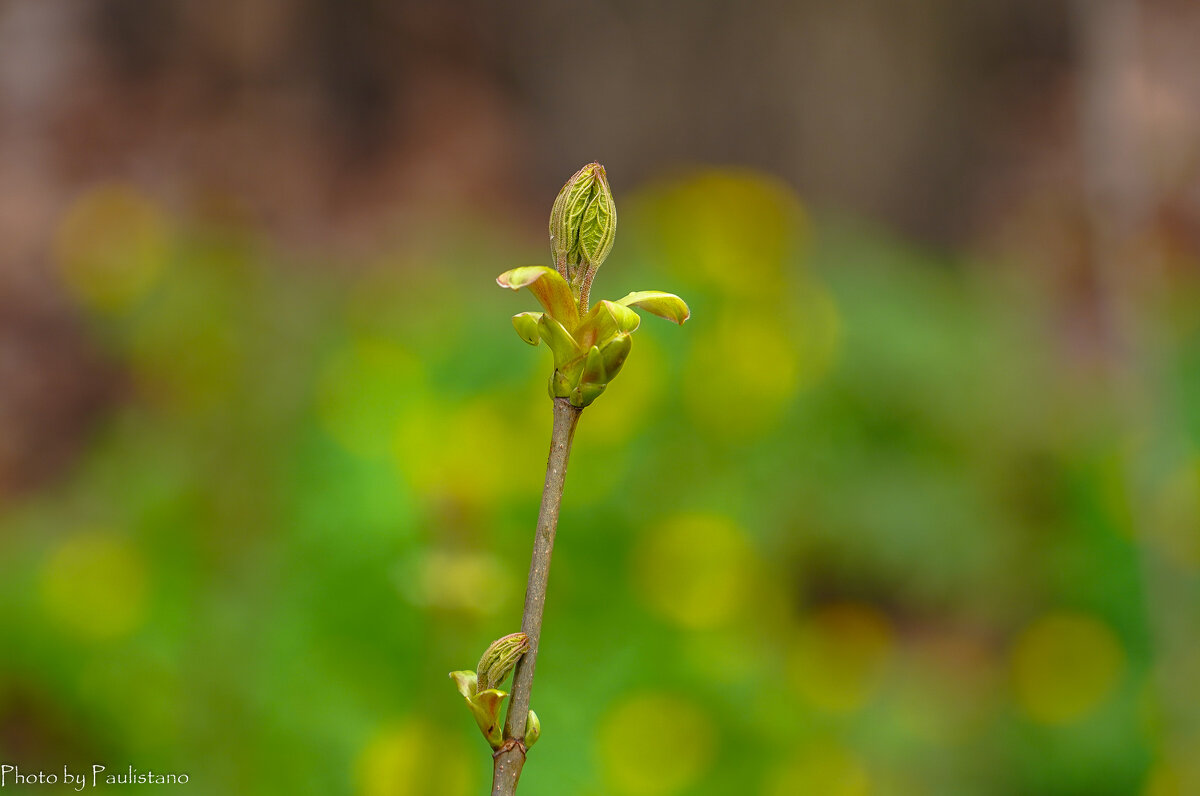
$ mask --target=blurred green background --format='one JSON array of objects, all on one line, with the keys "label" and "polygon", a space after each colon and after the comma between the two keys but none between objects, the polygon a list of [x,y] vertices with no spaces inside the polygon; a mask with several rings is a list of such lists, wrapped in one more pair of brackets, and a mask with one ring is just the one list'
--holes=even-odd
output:
[{"label": "blurred green background", "polygon": [[[491,639],[517,629],[549,437],[548,352],[521,343],[507,320],[534,303],[493,284],[501,270],[548,260],[543,230],[556,185],[588,159],[606,161],[621,220],[616,244],[593,289],[598,298],[654,287],[686,297],[694,317],[681,329],[648,316],[623,373],[581,420],[568,476],[533,700],[544,730],[520,783],[529,796],[981,794],[1186,796],[1200,792],[1200,218],[1194,139],[1158,170],[1121,172],[1122,117],[1169,141],[1197,119],[1160,111],[1186,94],[1165,56],[1144,66],[1141,115],[1107,105],[1128,53],[1102,33],[1134,8],[1145,40],[1197,20],[1186,7],[1104,1],[1099,19],[1055,5],[976,20],[934,2],[925,11],[949,27],[899,31],[900,51],[942,53],[922,38],[974,34],[1019,76],[1030,121],[1052,108],[1089,118],[1076,141],[1012,124],[1003,167],[982,157],[962,176],[936,151],[905,149],[890,128],[872,153],[814,121],[799,124],[846,172],[795,165],[767,118],[711,136],[672,138],[697,110],[673,107],[650,145],[623,129],[590,128],[568,147],[557,132],[577,110],[506,49],[546,25],[544,3],[497,13],[467,2],[437,13],[413,4],[279,4],[231,21],[177,2],[145,16],[130,2],[0,4],[0,77],[5,77],[0,229],[6,231],[0,297],[0,762],[35,770],[186,772],[191,782],[146,792],[464,796],[486,792],[492,759],[446,673],[471,666]],[[779,116],[807,98],[843,96],[888,70],[879,52],[825,79],[774,71]],[[696,9],[759,34],[803,28],[781,5],[762,3],[752,21],[703,2]],[[618,56],[662,20],[591,2],[588,14],[616,14]],[[882,4],[863,1],[828,23],[867,39],[890,19]],[[336,102],[294,129],[295,92],[316,80]],[[71,67],[48,66],[25,41],[63,44]],[[461,113],[491,120],[454,139]],[[332,30],[323,49],[293,31]],[[860,98],[867,119],[894,96]],[[920,80],[895,97],[922,107]],[[482,45],[462,67],[459,35]],[[679,25],[685,45],[700,37],[692,16]],[[963,133],[939,116],[941,142]],[[684,95],[703,74],[673,77]]]}]

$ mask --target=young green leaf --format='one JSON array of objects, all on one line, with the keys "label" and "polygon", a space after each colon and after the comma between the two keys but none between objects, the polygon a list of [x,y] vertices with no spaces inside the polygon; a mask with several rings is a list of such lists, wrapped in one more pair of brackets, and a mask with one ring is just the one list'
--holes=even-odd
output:
[{"label": "young green leaf", "polygon": [[522,340],[533,346],[538,346],[540,339],[539,334],[538,325],[543,313],[535,312],[524,312],[513,316],[512,321],[514,328]]},{"label": "young green leaf", "polygon": [[605,389],[608,381],[604,365],[603,357],[598,347],[592,346],[589,350],[575,387],[570,396],[570,401],[574,406],[585,407],[591,404]]},{"label": "young green leaf", "polygon": [[554,355],[555,368],[561,368],[583,354],[583,349],[578,344],[575,338],[554,318],[547,314],[539,320],[539,330],[541,337],[551,349]]},{"label": "young green leaf", "polygon": [[477,688],[477,677],[474,671],[466,670],[449,672],[450,678],[454,680],[459,691],[462,696],[469,701],[474,698]]},{"label": "young green leaf", "polygon": [[493,689],[478,692],[472,703],[472,710],[479,726],[489,744],[494,749],[499,748],[503,741],[502,732],[502,723],[499,715],[502,702],[508,696],[507,692]]},{"label": "young green leaf", "polygon": [[601,385],[606,384],[608,380],[606,374],[603,358],[598,347],[592,346],[588,352],[580,378],[580,384],[597,384]]},{"label": "young green leaf", "polygon": [[570,288],[561,275],[554,269],[543,266],[526,266],[510,270],[500,275],[496,280],[499,285],[516,291],[523,287],[528,287],[546,311],[568,329],[573,329],[578,321],[578,306]]},{"label": "young green leaf", "polygon": [[686,303],[676,295],[660,291],[637,291],[629,294],[616,303],[626,306],[635,306],[672,321],[680,325],[690,317],[690,311]]},{"label": "young green leaf", "polygon": [[600,351],[603,362],[607,380],[611,382],[619,372],[625,361],[631,349],[631,335],[620,333],[610,339],[601,347]]}]

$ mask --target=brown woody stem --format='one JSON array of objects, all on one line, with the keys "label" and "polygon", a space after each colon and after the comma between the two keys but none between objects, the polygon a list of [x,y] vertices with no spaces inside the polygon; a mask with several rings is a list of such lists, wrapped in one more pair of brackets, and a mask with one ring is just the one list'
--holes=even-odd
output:
[{"label": "brown woody stem", "polygon": [[529,638],[529,648],[516,665],[504,734],[505,742],[494,755],[492,796],[515,796],[526,753],[524,742],[532,687],[540,639],[550,565],[559,516],[568,460],[575,431],[582,409],[572,406],[565,398],[555,398],[553,402],[553,426],[544,487],[532,555],[522,621],[522,630]]}]

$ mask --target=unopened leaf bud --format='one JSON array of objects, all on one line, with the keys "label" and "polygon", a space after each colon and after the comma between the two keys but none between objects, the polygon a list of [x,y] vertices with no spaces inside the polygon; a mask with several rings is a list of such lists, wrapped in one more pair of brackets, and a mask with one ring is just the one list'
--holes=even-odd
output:
[{"label": "unopened leaf bud", "polygon": [[614,242],[617,220],[615,205],[603,165],[593,162],[583,167],[564,184],[553,205],[549,226],[552,251],[556,267],[576,290],[585,273],[599,267],[608,256]]},{"label": "unopened leaf bud", "polygon": [[525,633],[517,632],[500,638],[493,642],[484,653],[477,668],[478,690],[483,691],[496,688],[503,682],[520,658],[529,648],[529,641]]},{"label": "unopened leaf bud", "polygon": [[540,721],[536,713],[530,709],[528,716],[524,741],[525,746],[527,750],[533,746],[541,736],[541,728]]}]

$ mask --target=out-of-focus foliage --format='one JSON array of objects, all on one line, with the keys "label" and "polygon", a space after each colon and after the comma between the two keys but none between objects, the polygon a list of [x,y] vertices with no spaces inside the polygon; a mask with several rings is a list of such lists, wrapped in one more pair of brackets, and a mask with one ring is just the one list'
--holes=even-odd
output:
[{"label": "out-of-focus foliage", "polygon": [[[1200,559],[1200,305],[1194,285],[1180,285],[1155,324],[1155,360],[1105,381],[1056,346],[1044,293],[1018,273],[942,260],[865,227],[809,214],[783,186],[747,172],[706,172],[622,196],[622,235],[598,278],[602,294],[650,283],[687,295],[694,314],[687,333],[647,323],[621,380],[582,417],[567,487],[533,701],[545,729],[521,782],[527,796],[979,794],[1186,794],[1198,771],[1196,588]],[[550,410],[544,384],[549,354],[532,354],[510,329],[511,297],[492,283],[498,269],[542,258],[473,220],[434,254],[401,249],[339,272],[287,261],[246,230],[210,227],[176,216],[130,186],[108,186],[81,196],[62,222],[56,249],[64,286],[87,317],[92,335],[127,377],[126,398],[100,422],[70,474],[0,513],[0,740],[5,758],[30,769],[106,765],[189,772],[189,793],[463,796],[484,792],[492,760],[445,677],[517,624],[548,439]],[[1140,412],[1120,401],[1130,380]]]}]

